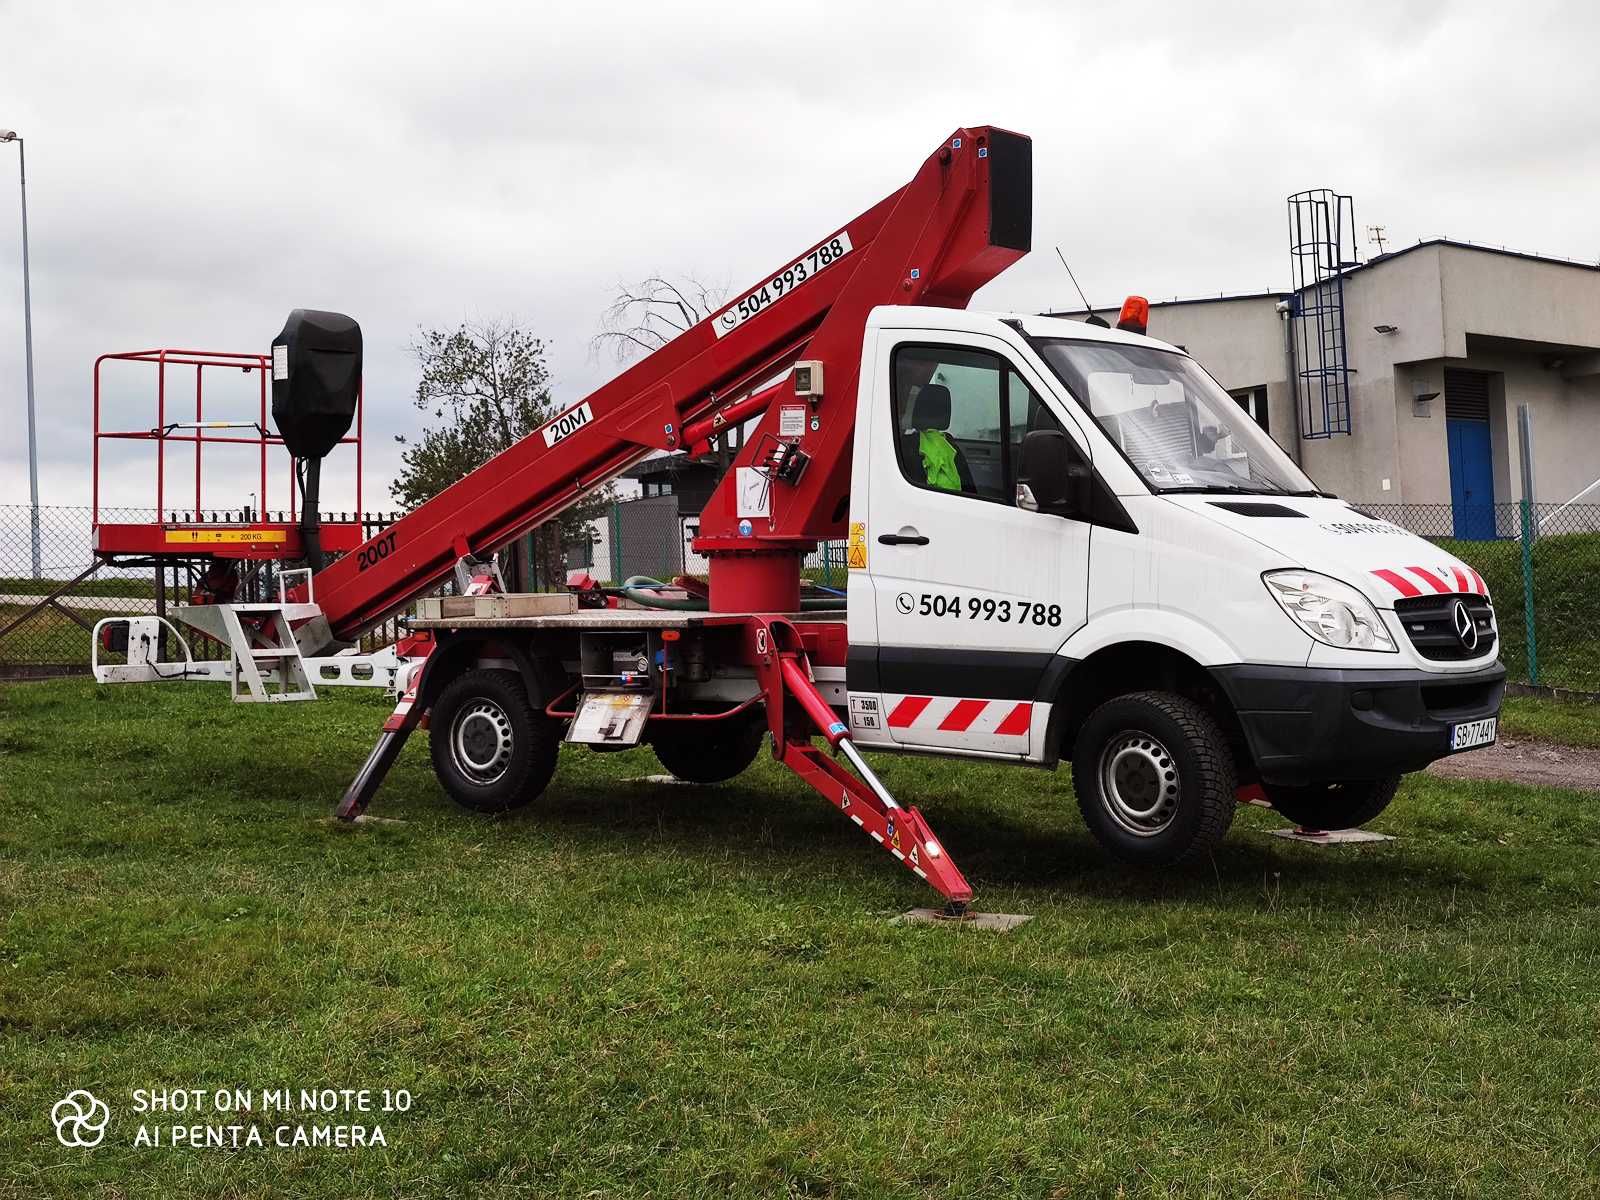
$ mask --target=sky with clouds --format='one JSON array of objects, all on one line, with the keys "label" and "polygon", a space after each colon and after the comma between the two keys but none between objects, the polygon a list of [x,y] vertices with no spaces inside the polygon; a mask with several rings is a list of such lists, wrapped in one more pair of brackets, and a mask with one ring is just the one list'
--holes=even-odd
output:
[{"label": "sky with clouds", "polygon": [[[1052,246],[1060,245],[1094,303],[1284,287],[1288,278],[1284,196],[1322,185],[1353,194],[1359,224],[1383,224],[1392,247],[1439,234],[1594,261],[1600,259],[1597,7],[1590,4],[1005,3],[609,4],[103,4],[0,0],[0,125],[26,137],[42,502],[79,505],[89,500],[91,368],[98,353],[161,346],[263,351],[294,306],[340,309],[363,323],[367,356],[368,507],[382,507],[399,454],[392,436],[417,429],[409,343],[419,327],[452,326],[467,317],[512,316],[546,340],[559,400],[574,401],[618,369],[588,346],[619,281],[685,272],[739,290],[898,186],[954,127],[991,122],[1030,134],[1035,141],[1035,252],[978,294],[978,307],[1035,311],[1075,303]],[[27,502],[22,293],[16,145],[0,145],[0,504]],[[103,483],[110,503],[151,503],[153,457],[122,458]],[[153,389],[131,374],[108,383],[107,402],[127,428],[153,425]],[[239,505],[255,487],[250,470],[220,468],[207,504]],[[216,383],[210,416],[252,415],[236,376]],[[330,468],[327,506],[351,504],[348,472]]]}]

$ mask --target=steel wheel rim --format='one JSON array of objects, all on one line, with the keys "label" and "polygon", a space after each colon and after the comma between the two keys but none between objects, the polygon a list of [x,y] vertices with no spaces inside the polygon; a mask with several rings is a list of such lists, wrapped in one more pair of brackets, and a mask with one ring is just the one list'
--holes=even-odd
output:
[{"label": "steel wheel rim", "polygon": [[511,722],[504,709],[492,700],[481,698],[465,706],[456,715],[451,733],[450,744],[454,766],[469,780],[480,785],[492,784],[504,775],[512,758],[513,738]]},{"label": "steel wheel rim", "polygon": [[1125,731],[1112,739],[1102,752],[1099,771],[1103,806],[1115,823],[1126,832],[1139,837],[1155,836],[1166,830],[1177,816],[1181,782],[1176,763],[1172,755],[1160,740],[1144,732]]}]

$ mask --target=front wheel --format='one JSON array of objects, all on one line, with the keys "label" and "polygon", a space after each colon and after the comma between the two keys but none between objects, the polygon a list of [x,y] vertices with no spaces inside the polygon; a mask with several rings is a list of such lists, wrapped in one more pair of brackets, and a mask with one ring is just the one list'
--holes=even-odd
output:
[{"label": "front wheel", "polygon": [[1402,778],[1396,775],[1373,780],[1338,782],[1304,786],[1269,785],[1264,787],[1267,798],[1279,813],[1303,828],[1321,830],[1357,828],[1376,818],[1392,802]]},{"label": "front wheel", "polygon": [[554,773],[562,734],[559,723],[533,710],[520,676],[512,671],[478,669],[466,672],[446,686],[430,712],[430,753],[436,776],[448,794],[461,806],[480,813],[500,813],[523,807],[544,791]]},{"label": "front wheel", "polygon": [[1116,697],[1095,708],[1083,725],[1075,743],[1072,768],[1074,788],[1085,823],[1108,852],[1125,861],[1150,865],[1168,865],[1213,849],[1228,832],[1235,810],[1236,767],[1227,739],[1215,719],[1198,703],[1176,694],[1150,691]]}]

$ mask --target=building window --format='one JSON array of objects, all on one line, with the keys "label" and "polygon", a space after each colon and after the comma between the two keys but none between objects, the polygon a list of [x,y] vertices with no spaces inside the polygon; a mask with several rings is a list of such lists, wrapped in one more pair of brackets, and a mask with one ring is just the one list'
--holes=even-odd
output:
[{"label": "building window", "polygon": [[1258,425],[1265,432],[1270,433],[1267,399],[1267,389],[1263,386],[1233,391],[1229,393],[1239,405]]}]

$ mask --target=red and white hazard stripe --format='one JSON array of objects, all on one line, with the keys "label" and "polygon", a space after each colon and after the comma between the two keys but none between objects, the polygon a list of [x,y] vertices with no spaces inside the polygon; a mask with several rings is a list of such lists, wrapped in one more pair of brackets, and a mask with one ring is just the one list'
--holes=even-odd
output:
[{"label": "red and white hazard stripe", "polygon": [[1489,592],[1481,576],[1472,568],[1446,565],[1437,567],[1411,566],[1375,569],[1371,573],[1403,597],[1415,597],[1430,594],[1444,594],[1461,593],[1488,596]]},{"label": "red and white hazard stripe", "polygon": [[918,695],[886,696],[887,724],[893,730],[950,735],[991,736],[1026,740],[1032,722],[1032,702]]}]

